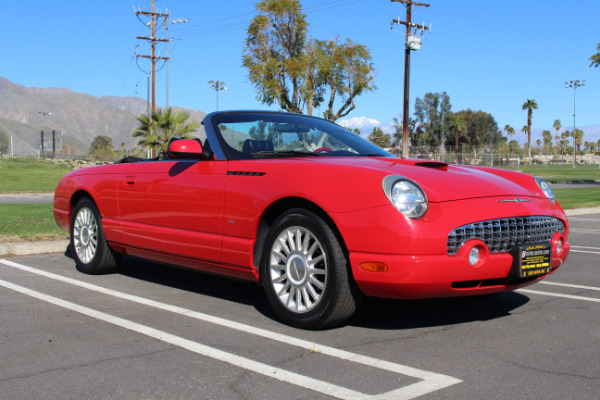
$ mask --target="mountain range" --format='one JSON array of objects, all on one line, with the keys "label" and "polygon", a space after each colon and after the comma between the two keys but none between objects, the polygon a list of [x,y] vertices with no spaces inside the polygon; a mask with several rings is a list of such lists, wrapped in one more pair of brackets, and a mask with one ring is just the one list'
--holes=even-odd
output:
[{"label": "mountain range", "polygon": [[[0,131],[16,136],[13,141],[24,149],[17,155],[32,155],[31,151],[39,148],[40,132],[63,131],[63,152],[70,154],[86,154],[94,138],[99,135],[111,137],[114,148],[119,149],[123,146],[128,149],[133,149],[139,139],[132,137],[132,133],[139,124],[135,117],[147,112],[147,103],[145,99],[134,97],[120,97],[114,96],[96,97],[83,93],[76,93],[69,89],[61,88],[36,88],[22,86],[0,77]],[[174,110],[185,110],[190,114],[190,118],[200,123],[206,114],[201,111],[173,107]]]},{"label": "mountain range", "polygon": [[[8,152],[6,137],[12,136],[16,155],[35,155],[40,145],[40,132],[63,131],[63,154],[86,155],[95,136],[107,136],[111,138],[115,149],[133,149],[139,139],[132,137],[132,133],[139,124],[135,117],[147,112],[147,100],[137,97],[126,97],[112,96],[96,97],[83,93],[77,93],[65,88],[45,88],[25,87],[0,77],[0,151]],[[338,121],[339,125],[351,130],[358,129],[363,137],[368,137],[375,127],[381,128],[384,133],[393,134],[395,130],[393,124],[386,124],[367,117],[358,117]],[[579,127],[584,131],[584,140],[597,142],[600,138],[600,125]],[[174,110],[183,110],[189,113],[191,119],[200,122],[206,114],[202,111],[173,107]],[[542,129],[533,128],[532,133],[532,141],[542,137]],[[524,135],[517,133],[514,138],[523,144]],[[570,129],[567,125],[563,130]],[[551,129],[554,137],[555,132]]]}]

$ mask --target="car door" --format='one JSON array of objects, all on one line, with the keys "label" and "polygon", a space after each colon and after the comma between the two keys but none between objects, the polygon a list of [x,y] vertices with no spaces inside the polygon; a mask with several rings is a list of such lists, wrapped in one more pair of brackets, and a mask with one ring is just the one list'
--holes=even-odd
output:
[{"label": "car door", "polygon": [[125,245],[129,247],[176,256],[181,256],[203,261],[215,262],[221,259],[221,243],[223,232],[224,191],[227,165],[225,161],[216,161],[181,160],[177,161],[151,161],[125,164],[118,191],[119,212]]}]

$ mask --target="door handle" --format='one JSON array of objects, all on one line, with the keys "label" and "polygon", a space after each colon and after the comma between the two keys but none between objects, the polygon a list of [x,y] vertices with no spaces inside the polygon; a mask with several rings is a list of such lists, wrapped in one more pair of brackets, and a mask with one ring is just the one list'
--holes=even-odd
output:
[{"label": "door handle", "polygon": [[125,179],[124,183],[126,187],[136,186],[135,185],[135,176],[127,176]]}]

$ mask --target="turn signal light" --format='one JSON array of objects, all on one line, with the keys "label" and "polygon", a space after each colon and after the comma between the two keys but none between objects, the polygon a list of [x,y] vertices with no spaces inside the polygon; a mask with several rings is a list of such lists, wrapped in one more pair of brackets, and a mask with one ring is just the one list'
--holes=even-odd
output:
[{"label": "turn signal light", "polygon": [[386,264],[378,262],[364,262],[360,264],[360,268],[366,271],[373,272],[386,272],[388,271],[388,267]]}]

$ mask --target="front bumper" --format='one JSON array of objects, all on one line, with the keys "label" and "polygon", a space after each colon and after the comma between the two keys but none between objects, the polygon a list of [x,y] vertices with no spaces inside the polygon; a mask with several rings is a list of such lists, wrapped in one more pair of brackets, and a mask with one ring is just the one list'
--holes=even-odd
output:
[{"label": "front bumper", "polygon": [[[378,297],[410,299],[476,295],[496,293],[514,290],[534,283],[553,273],[565,263],[570,250],[570,244],[564,243],[562,251],[557,255],[557,244],[553,242],[551,272],[544,275],[526,278],[520,278],[511,271],[513,267],[513,258],[509,253],[488,254],[475,266],[470,265],[466,249],[455,256],[437,255],[413,256],[364,253],[350,253],[350,261],[354,279],[362,291],[368,295]],[[371,262],[383,263],[388,267],[386,272],[374,272],[363,270],[361,264]]]},{"label": "front bumper", "polygon": [[[562,208],[546,199],[534,198],[522,203],[503,203],[505,196],[430,204],[429,212],[422,219],[414,220],[404,217],[392,207],[381,207],[349,213],[330,213],[340,230],[348,251],[354,279],[363,292],[370,296],[407,299],[473,295],[503,292],[531,284],[554,272],[565,263],[571,246],[567,243],[569,232],[568,222]],[[551,240],[552,245],[551,270],[544,275],[520,279],[513,269],[513,257],[509,251],[492,252],[481,240],[465,238],[469,241],[461,246],[456,256],[448,252],[448,236],[454,229],[474,222],[516,217],[547,216],[564,221],[564,233],[557,232]],[[482,248],[482,259],[473,267],[469,262],[469,251],[474,245]],[[361,264],[369,262],[387,265],[375,273],[361,268]],[[559,252],[559,240],[563,248]]]}]

